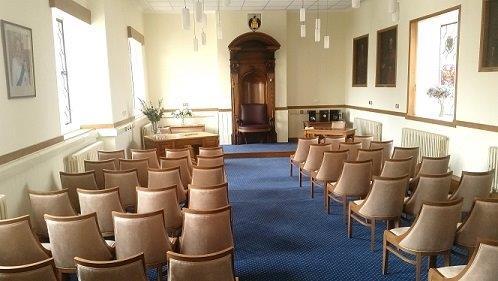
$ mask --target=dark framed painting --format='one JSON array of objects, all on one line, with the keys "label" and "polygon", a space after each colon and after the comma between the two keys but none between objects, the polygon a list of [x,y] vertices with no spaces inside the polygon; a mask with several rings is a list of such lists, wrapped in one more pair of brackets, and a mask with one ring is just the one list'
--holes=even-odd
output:
[{"label": "dark framed painting", "polygon": [[377,54],[376,77],[376,87],[396,87],[397,51],[397,25],[377,31]]},{"label": "dark framed painting", "polygon": [[34,64],[33,52],[32,29],[3,20],[0,21],[4,56],[8,98],[10,99],[15,98],[35,97],[36,95]]},{"label": "dark framed painting", "polygon": [[367,87],[368,59],[368,54],[369,36],[368,34],[353,39],[353,54],[352,87]]},{"label": "dark framed painting", "polygon": [[480,50],[480,54],[479,71],[498,71],[498,0],[483,0],[482,19],[481,35]]}]

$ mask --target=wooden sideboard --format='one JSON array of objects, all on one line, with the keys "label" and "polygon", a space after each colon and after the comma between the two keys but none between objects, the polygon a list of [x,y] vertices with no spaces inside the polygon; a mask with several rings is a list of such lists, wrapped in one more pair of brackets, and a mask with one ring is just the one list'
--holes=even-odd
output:
[{"label": "wooden sideboard", "polygon": [[160,128],[160,132],[166,134],[189,133],[187,132],[205,132],[205,125],[201,124],[193,124],[191,125],[173,125],[165,126]]},{"label": "wooden sideboard", "polygon": [[310,128],[304,130],[304,134],[306,138],[310,138],[317,137],[323,138],[329,136],[343,136],[347,139],[351,139],[354,138],[355,133],[356,129],[355,128],[337,129],[320,129]]},{"label": "wooden sideboard", "polygon": [[192,132],[188,133],[166,134],[160,134],[148,136],[144,136],[144,141],[145,149],[151,149],[156,148],[158,157],[165,157],[165,149],[170,149],[192,147],[195,156],[196,154],[197,156],[199,147],[215,147],[219,146],[219,136],[216,134],[205,132]]}]

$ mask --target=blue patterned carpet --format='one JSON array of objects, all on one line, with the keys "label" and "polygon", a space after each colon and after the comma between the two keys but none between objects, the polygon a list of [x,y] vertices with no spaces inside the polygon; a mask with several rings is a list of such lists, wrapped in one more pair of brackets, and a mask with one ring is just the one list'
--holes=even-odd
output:
[{"label": "blue patterned carpet", "polygon": [[267,152],[292,151],[296,150],[297,143],[282,143],[262,144],[253,144],[231,145],[223,145],[223,149],[225,153],[234,153],[255,152]]},{"label": "blue patterned carpet", "polygon": [[[353,225],[353,239],[348,239],[340,205],[333,205],[331,216],[323,211],[323,193],[320,189],[313,200],[309,194],[309,183],[305,181],[305,187],[299,187],[297,175],[289,177],[288,158],[258,158],[256,159],[227,159],[226,163],[229,182],[231,204],[233,208],[233,216],[236,251],[236,271],[242,281],[273,280],[415,280],[415,268],[391,255],[389,273],[386,277],[381,274],[382,238],[384,224],[378,225],[377,244],[375,253],[370,251],[370,233],[367,228],[358,224]],[[424,280],[426,279],[427,269],[423,268]]]}]

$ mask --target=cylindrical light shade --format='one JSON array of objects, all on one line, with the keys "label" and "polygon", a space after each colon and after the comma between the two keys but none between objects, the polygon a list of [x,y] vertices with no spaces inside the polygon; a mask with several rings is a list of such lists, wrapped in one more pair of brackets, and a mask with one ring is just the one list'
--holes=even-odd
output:
[{"label": "cylindrical light shade", "polygon": [[301,38],[305,38],[306,36],[306,26],[305,24],[301,24],[300,29],[300,34]]},{"label": "cylindrical light shade", "polygon": [[352,8],[360,8],[360,0],[352,0]]},{"label": "cylindrical light shade", "polygon": [[399,20],[399,15],[400,11],[399,6],[399,2],[396,2],[396,6],[395,11],[391,14],[392,18],[393,23],[394,22],[398,22]]},{"label": "cylindrical light shade", "polygon": [[320,29],[315,29],[315,42],[320,42],[321,37],[320,34]]},{"label": "cylindrical light shade", "polygon": [[185,8],[182,9],[182,28],[185,30],[189,30],[190,28],[190,13],[189,9],[185,7]]},{"label": "cylindrical light shade", "polygon": [[201,43],[203,46],[206,45],[207,41],[206,34],[204,31],[205,30],[202,30],[201,35]]},{"label": "cylindrical light shade", "polygon": [[388,7],[388,12],[390,13],[394,13],[396,11],[397,7],[397,0],[389,0]]},{"label": "cylindrical light shade", "polygon": [[321,22],[320,18],[317,18],[315,21],[315,29],[316,29],[320,30],[321,28]]},{"label": "cylindrical light shade", "polygon": [[202,3],[200,1],[196,1],[195,6],[195,18],[197,23],[202,23],[203,18],[203,14]]},{"label": "cylindrical light shade", "polygon": [[327,34],[325,37],[324,35],[324,49],[329,49],[330,45],[330,38]]},{"label": "cylindrical light shade", "polygon": [[305,13],[305,8],[303,7],[304,8],[300,8],[300,22],[305,22],[305,17],[306,11]]},{"label": "cylindrical light shade", "polygon": [[207,14],[204,12],[202,16],[202,24],[204,28],[207,28]]},{"label": "cylindrical light shade", "polygon": [[194,52],[197,52],[198,50],[198,46],[199,48],[198,44],[198,40],[196,36],[195,35],[193,40],[194,48]]}]

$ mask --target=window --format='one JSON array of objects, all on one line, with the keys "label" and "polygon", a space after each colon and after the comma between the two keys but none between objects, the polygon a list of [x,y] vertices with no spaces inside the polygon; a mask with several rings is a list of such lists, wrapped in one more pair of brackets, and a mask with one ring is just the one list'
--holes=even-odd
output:
[{"label": "window", "polygon": [[144,100],[146,95],[145,92],[146,91],[145,86],[144,64],[143,59],[143,48],[142,43],[131,37],[127,40],[129,40],[129,48],[131,68],[132,76],[133,90],[134,116],[141,114],[140,109],[140,104],[139,99]]},{"label": "window", "polygon": [[433,120],[437,123],[453,125],[455,117],[458,51],[459,39],[459,23],[460,11],[459,6],[451,9],[418,19],[410,22],[409,80],[407,117],[419,117]]},{"label": "window", "polygon": [[70,126],[72,122],[72,118],[70,96],[68,77],[67,64],[65,41],[64,32],[64,23],[62,19],[58,18],[55,21],[56,30],[55,37],[56,66],[59,101],[60,115],[61,126]]}]

